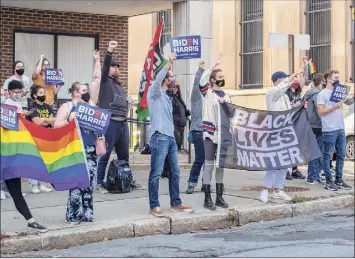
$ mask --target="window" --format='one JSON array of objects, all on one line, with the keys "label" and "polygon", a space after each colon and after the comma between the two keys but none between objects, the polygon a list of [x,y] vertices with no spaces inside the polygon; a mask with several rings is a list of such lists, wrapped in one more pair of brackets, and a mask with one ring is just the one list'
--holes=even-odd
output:
[{"label": "window", "polygon": [[316,67],[317,72],[324,72],[327,70],[331,69],[331,0],[307,0],[307,33],[310,34],[310,48],[308,56],[312,59]]},{"label": "window", "polygon": [[240,89],[248,89],[263,88],[263,0],[241,0],[241,32],[241,54],[240,52],[241,60],[241,74],[242,76]]},{"label": "window", "polygon": [[160,43],[162,49],[166,44],[170,42],[172,26],[171,21],[171,10],[164,10],[166,11],[161,11],[157,13],[157,24],[159,24],[161,18],[164,17],[164,20],[162,33]]},{"label": "window", "polygon": [[24,62],[25,68],[25,74],[30,78],[31,84],[32,82],[31,78],[41,54],[43,54],[49,61],[52,67],[63,69],[65,84],[59,92],[57,96],[58,99],[69,99],[68,89],[74,81],[78,81],[91,82],[94,62],[92,56],[92,52],[97,48],[96,44],[97,40],[95,35],[91,36],[79,36],[69,35],[44,33],[15,31],[14,36],[15,47],[14,52],[14,60],[20,60]]}]

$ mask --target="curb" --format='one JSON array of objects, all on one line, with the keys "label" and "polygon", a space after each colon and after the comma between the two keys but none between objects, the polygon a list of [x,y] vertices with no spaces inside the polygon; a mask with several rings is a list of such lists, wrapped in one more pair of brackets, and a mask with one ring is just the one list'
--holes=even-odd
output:
[{"label": "curb", "polygon": [[343,195],[341,196],[309,201],[295,204],[286,204],[262,205],[249,208],[230,208],[226,214],[226,210],[220,210],[212,212],[200,213],[195,213],[174,215],[170,217],[130,221],[124,223],[115,221],[103,222],[66,229],[36,235],[18,236],[7,238],[1,240],[1,254],[13,254],[34,251],[44,250],[61,249],[109,240],[116,239],[138,237],[161,234],[177,234],[201,231],[208,231],[235,227],[247,224],[253,222],[260,222],[308,215],[348,208],[354,205],[354,195]]}]

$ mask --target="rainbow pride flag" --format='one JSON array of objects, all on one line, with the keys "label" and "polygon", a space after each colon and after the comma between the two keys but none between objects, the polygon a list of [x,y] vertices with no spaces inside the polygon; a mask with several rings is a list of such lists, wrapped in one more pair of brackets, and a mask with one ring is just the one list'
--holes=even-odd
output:
[{"label": "rainbow pride flag", "polygon": [[18,131],[8,130],[1,127],[1,180],[4,180],[21,177],[26,177],[49,183],[58,191],[89,187],[89,175],[86,161],[86,157],[81,139],[80,132],[75,121],[70,122],[69,124],[61,128],[53,129],[49,129],[35,124],[25,119],[19,114]]},{"label": "rainbow pride flag", "polygon": [[314,75],[312,74],[316,73],[316,68],[314,63],[312,59],[310,59],[307,65],[308,74],[310,75]]}]

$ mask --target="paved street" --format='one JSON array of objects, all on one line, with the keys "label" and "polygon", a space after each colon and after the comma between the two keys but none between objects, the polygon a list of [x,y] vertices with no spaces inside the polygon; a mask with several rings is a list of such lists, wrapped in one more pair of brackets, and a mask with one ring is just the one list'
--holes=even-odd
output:
[{"label": "paved street", "polygon": [[139,238],[108,241],[64,250],[52,251],[46,251],[22,254],[15,256],[46,257],[168,257],[354,257],[354,213],[353,209],[346,210],[323,214],[261,223],[254,223],[230,230],[201,233],[164,236],[151,236]]}]

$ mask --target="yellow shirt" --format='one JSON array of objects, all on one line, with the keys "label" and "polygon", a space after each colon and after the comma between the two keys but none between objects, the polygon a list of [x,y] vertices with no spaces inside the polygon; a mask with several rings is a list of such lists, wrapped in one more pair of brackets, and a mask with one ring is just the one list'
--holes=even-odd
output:
[{"label": "yellow shirt", "polygon": [[35,84],[43,87],[45,91],[46,98],[44,103],[51,105],[55,104],[54,103],[54,86],[50,85],[46,85],[45,82],[44,78],[40,75],[39,74],[36,78],[32,77],[33,84]]}]

